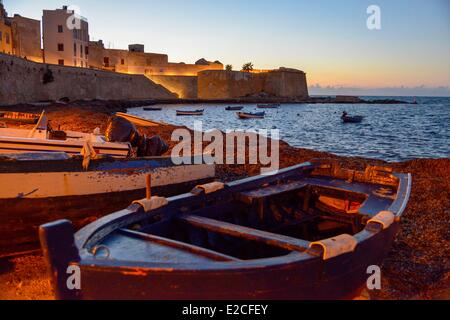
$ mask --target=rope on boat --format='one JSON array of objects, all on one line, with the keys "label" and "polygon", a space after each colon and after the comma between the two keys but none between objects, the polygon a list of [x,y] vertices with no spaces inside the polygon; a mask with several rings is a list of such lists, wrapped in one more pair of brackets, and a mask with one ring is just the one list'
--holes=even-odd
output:
[{"label": "rope on boat", "polygon": [[82,165],[84,170],[87,170],[91,159],[95,159],[97,156],[97,154],[93,146],[91,141],[87,140],[86,140],[82,149],[81,154],[83,156],[83,160]]}]

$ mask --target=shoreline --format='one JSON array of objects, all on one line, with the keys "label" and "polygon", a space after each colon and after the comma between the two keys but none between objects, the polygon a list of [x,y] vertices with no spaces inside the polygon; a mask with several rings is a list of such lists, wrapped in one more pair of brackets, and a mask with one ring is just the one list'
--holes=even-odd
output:
[{"label": "shoreline", "polygon": [[[122,111],[129,108],[158,105],[159,104],[177,105],[186,104],[252,104],[278,103],[289,104],[367,104],[409,104],[413,105],[416,103],[399,100],[392,98],[388,98],[368,100],[363,99],[357,96],[316,96],[305,99],[270,97],[247,97],[231,99],[213,99],[209,100],[205,99],[154,99],[132,100],[78,100],[67,102],[49,101],[45,101],[29,103],[23,103],[11,105],[0,105],[0,107],[6,111],[11,110],[18,111],[33,110],[37,108],[43,108],[59,106],[60,107],[73,107],[94,106],[107,108],[118,111]],[[121,107],[117,110],[119,104]]]},{"label": "shoreline", "polygon": [[[403,217],[401,230],[398,234],[393,248],[383,264],[382,290],[378,292],[370,292],[370,299],[450,299],[449,285],[450,267],[448,259],[450,255],[450,246],[448,242],[450,195],[450,158],[438,159],[416,159],[403,162],[389,162],[368,158],[339,156],[330,153],[292,147],[284,141],[280,141],[280,168],[304,162],[314,158],[329,158],[339,160],[348,168],[360,169],[369,164],[382,164],[390,166],[400,172],[410,172],[413,176],[413,188],[410,201]],[[0,261],[0,299],[52,299],[51,289],[48,282],[47,271],[40,255],[28,255]],[[134,107],[135,101],[121,102],[83,101],[85,102],[62,105],[53,104],[45,107],[49,119],[54,127],[61,127],[61,130],[70,130],[90,132],[99,126],[103,133],[106,121],[112,113]],[[217,165],[217,180],[229,181],[259,174],[259,165]],[[139,128],[140,131],[149,135],[160,135],[169,145],[171,150],[175,143],[170,141],[171,132],[180,126],[165,124],[156,128]],[[20,105],[14,110],[35,112],[43,107],[28,105]]]}]

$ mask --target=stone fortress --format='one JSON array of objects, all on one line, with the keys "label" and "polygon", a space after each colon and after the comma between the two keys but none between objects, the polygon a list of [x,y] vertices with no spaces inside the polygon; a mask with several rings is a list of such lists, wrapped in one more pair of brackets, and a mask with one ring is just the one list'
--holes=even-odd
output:
[{"label": "stone fortress", "polygon": [[[9,18],[0,0],[0,54],[0,62],[5,61],[5,54],[26,60],[20,66],[33,62],[43,65],[39,68],[34,64],[29,65],[28,70],[59,70],[52,81],[68,84],[73,87],[77,86],[73,70],[77,70],[76,75],[80,73],[98,75],[107,72],[109,76],[104,76],[115,87],[122,83],[125,75],[144,77],[148,81],[165,89],[159,96],[167,96],[167,92],[171,92],[174,98],[191,99],[209,99],[266,98],[281,98],[304,99],[309,97],[305,72],[293,69],[283,68],[275,70],[257,70],[246,72],[224,70],[224,65],[219,61],[212,62],[202,58],[193,64],[170,62],[167,54],[147,53],[143,44],[130,44],[128,50],[105,48],[103,41],[89,41],[89,24],[86,18],[77,15],[66,6],[60,9],[43,11],[42,26],[43,49],[41,46],[41,22],[18,15]],[[108,99],[102,84],[102,95],[97,95],[95,90],[88,90],[91,94],[81,94],[84,90],[73,90],[80,94],[64,95],[72,99]],[[130,99],[143,96],[134,92],[128,96],[125,90],[118,90],[123,93],[122,99]],[[17,68],[3,68],[2,72],[11,72]],[[58,96],[49,92],[42,88],[41,93],[46,91],[48,96]],[[0,96],[0,104],[8,102]],[[92,86],[99,81],[90,81]],[[113,79],[121,79],[115,84]],[[25,100],[33,100],[32,95]],[[147,98],[152,99],[157,97],[149,96]],[[57,64],[58,68],[50,67]],[[118,94],[112,94],[116,99]],[[0,76],[7,79],[12,77]],[[14,58],[7,61],[16,61]]]}]

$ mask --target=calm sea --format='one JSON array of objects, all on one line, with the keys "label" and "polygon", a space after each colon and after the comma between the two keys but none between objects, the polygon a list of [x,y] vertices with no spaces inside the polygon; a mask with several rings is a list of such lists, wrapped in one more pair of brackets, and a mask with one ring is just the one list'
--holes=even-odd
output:
[{"label": "calm sea", "polygon": [[[257,120],[239,120],[234,111],[225,111],[226,105],[215,104],[193,105],[158,105],[164,109],[160,111],[145,111],[141,108],[130,109],[129,113],[146,118],[189,127],[193,128],[194,121],[202,120],[204,130],[215,129],[224,130],[231,129],[279,129],[281,139],[293,146],[329,152],[345,156],[357,156],[380,159],[390,161],[402,161],[417,158],[439,158],[450,157],[450,98],[435,98],[417,97],[417,105],[400,104],[396,105],[377,105],[357,104],[353,105],[331,104],[284,104],[278,109],[267,109],[265,119]],[[361,124],[345,124],[341,122],[340,116],[345,109],[351,115],[361,115],[365,117]],[[176,116],[176,110],[193,110],[205,108],[205,112],[203,117],[182,117]],[[239,104],[245,106],[243,111],[252,112],[264,110],[257,109],[255,104]],[[411,97],[388,97],[403,101],[412,101]],[[363,97],[367,99],[382,99],[387,97]]]}]

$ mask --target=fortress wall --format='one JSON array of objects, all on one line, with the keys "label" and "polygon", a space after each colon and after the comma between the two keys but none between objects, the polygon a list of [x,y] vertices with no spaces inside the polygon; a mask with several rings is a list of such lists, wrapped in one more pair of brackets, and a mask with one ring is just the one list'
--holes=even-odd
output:
[{"label": "fortress wall", "polygon": [[266,83],[265,90],[268,94],[280,97],[303,97],[305,98],[309,96],[308,91],[307,83],[306,74],[302,72],[295,71],[291,69],[287,69],[283,70],[275,70],[267,73]]},{"label": "fortress wall", "polygon": [[184,99],[193,99],[197,98],[197,92],[198,88],[197,83],[197,76],[174,76],[156,75],[152,75],[148,76],[152,81],[163,86],[170,91],[178,95],[179,98]]},{"label": "fortress wall", "polygon": [[232,71],[204,71],[199,73],[198,78],[198,97],[202,99],[225,99],[238,98],[265,93],[269,96],[283,98],[289,98],[308,97],[308,93],[306,77],[305,73],[297,70],[281,68],[280,69],[267,72],[257,73],[252,73]]},{"label": "fortress wall", "polygon": [[[138,99],[171,99],[176,97],[173,93],[142,75],[131,75],[95,70],[37,63],[8,55],[0,54],[0,104],[14,104],[50,100],[57,100],[65,96],[72,100],[83,99],[102,99],[115,100]],[[51,71],[54,81],[46,84],[43,81],[47,68]]]},{"label": "fortress wall", "polygon": [[198,78],[198,97],[201,99],[224,99],[242,97],[263,91],[265,82],[265,78],[260,74],[256,74],[234,71],[204,71],[199,73]]}]

